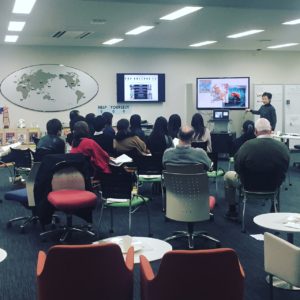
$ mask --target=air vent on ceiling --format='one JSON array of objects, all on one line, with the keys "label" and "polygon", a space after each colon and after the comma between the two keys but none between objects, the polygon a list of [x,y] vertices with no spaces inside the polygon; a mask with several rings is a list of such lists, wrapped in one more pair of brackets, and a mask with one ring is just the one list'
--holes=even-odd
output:
[{"label": "air vent on ceiling", "polygon": [[55,38],[72,39],[83,39],[89,36],[95,32],[85,31],[69,31],[61,30],[52,34],[52,37]]}]

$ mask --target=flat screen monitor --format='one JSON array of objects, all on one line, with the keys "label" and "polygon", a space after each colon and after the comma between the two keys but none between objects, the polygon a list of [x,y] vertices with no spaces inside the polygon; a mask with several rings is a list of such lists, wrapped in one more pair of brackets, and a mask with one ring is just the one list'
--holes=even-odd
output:
[{"label": "flat screen monitor", "polygon": [[134,103],[141,102],[146,103],[165,102],[165,74],[141,73],[117,73],[117,102],[129,102]]},{"label": "flat screen monitor", "polygon": [[198,109],[215,109],[219,108],[234,109],[242,109],[249,108],[250,102],[249,94],[250,82],[250,77],[220,77],[218,78],[197,78],[196,83],[197,87],[196,91],[197,95],[196,104]]},{"label": "flat screen monitor", "polygon": [[214,109],[213,114],[213,120],[217,121],[219,120],[223,121],[225,120],[229,120],[229,110],[227,109]]}]

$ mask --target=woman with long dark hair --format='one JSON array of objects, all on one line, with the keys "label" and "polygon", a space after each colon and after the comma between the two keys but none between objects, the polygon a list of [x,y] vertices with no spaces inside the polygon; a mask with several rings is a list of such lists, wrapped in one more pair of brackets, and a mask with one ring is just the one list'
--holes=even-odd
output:
[{"label": "woman with long dark hair", "polygon": [[149,152],[145,143],[137,136],[132,133],[129,129],[129,121],[126,119],[120,119],[117,123],[117,133],[114,140],[114,149],[115,149],[117,153],[124,153],[132,151],[136,151],[136,154],[141,155],[145,155],[149,153]]},{"label": "woman with long dark hair", "polygon": [[138,136],[141,140],[145,141],[145,134],[141,127],[141,119],[140,115],[136,114],[135,114],[130,117],[130,130],[134,136],[135,135]]},{"label": "woman with long dark hair", "polygon": [[168,135],[171,136],[172,139],[177,138],[178,133],[179,129],[181,126],[181,119],[179,115],[177,114],[173,114],[169,117],[168,126]]},{"label": "woman with long dark hair", "polygon": [[147,144],[148,147],[152,154],[157,153],[155,154],[160,154],[162,155],[166,149],[172,147],[173,145],[172,139],[168,134],[168,123],[165,117],[158,117],[155,122],[154,125],[153,129],[148,139]]},{"label": "woman with long dark hair", "polygon": [[207,142],[207,152],[212,152],[211,136],[208,128],[204,126],[204,121],[202,115],[199,113],[195,113],[192,118],[191,125],[194,129],[195,133],[193,137],[193,141],[200,141]]},{"label": "woman with long dark hair", "polygon": [[89,138],[89,129],[88,124],[84,121],[79,121],[75,123],[73,133],[73,138],[72,147],[70,153],[81,153],[86,156],[90,158],[90,162],[94,169],[94,177],[99,172],[107,173],[111,173],[109,166],[109,156],[93,139]]}]

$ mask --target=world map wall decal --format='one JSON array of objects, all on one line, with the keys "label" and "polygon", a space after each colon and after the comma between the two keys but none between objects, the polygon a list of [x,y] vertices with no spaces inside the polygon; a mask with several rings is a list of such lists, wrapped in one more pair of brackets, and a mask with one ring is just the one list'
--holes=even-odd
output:
[{"label": "world map wall decal", "polygon": [[13,103],[24,108],[37,111],[50,112],[69,110],[82,105],[90,101],[97,95],[99,88],[97,81],[87,73],[71,67],[57,64],[40,64],[26,67],[16,71],[7,76],[1,83],[0,87],[0,91],[4,98]]}]

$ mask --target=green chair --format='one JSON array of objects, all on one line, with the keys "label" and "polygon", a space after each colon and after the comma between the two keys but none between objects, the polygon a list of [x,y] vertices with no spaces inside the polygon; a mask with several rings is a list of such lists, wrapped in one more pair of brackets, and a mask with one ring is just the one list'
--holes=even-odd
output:
[{"label": "green chair", "polygon": [[136,188],[136,184],[134,174],[130,173],[122,172],[123,173],[102,174],[100,177],[101,187],[100,189],[102,204],[98,225],[98,232],[100,232],[100,228],[103,214],[103,208],[110,208],[110,233],[114,232],[113,211],[118,208],[124,208],[128,209],[129,222],[129,235],[131,235],[132,227],[132,214],[138,210],[140,206],[145,205],[147,210],[148,230],[148,235],[151,236],[151,232],[150,215],[148,206],[149,198],[144,197],[138,194]]}]

